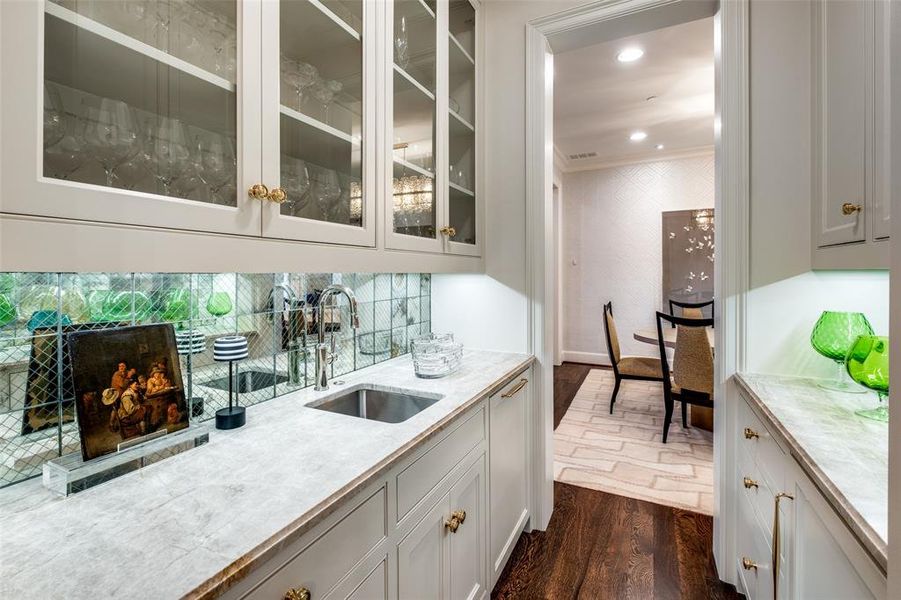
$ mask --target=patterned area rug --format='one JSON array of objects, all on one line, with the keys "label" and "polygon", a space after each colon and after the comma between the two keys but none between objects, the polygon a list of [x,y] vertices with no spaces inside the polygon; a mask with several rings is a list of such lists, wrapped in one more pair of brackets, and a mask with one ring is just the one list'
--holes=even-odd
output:
[{"label": "patterned area rug", "polygon": [[555,432],[555,480],[574,485],[711,515],[713,510],[713,445],[711,433],[697,428],[682,429],[680,408],[677,403],[666,444],[661,443],[664,409],[662,385],[654,382],[622,381],[613,414],[609,414],[609,402],[614,383],[613,371],[592,368]]}]

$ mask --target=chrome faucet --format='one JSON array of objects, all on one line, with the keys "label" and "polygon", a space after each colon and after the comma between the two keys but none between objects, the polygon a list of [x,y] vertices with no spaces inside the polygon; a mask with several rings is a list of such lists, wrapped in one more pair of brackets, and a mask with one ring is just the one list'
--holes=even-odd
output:
[{"label": "chrome faucet", "polygon": [[329,286],[321,293],[318,304],[318,342],[315,349],[316,363],[316,381],[314,389],[319,392],[329,388],[328,382],[327,367],[334,361],[335,343],[334,333],[331,338],[331,344],[325,343],[325,321],[324,317],[326,302],[332,295],[344,294],[349,301],[351,325],[355,329],[359,328],[359,321],[357,307],[357,301],[353,291],[346,286],[334,284]]}]

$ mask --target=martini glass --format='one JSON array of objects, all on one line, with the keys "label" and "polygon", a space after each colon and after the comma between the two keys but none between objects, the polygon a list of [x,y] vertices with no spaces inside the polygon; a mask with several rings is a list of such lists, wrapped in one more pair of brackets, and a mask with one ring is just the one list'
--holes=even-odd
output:
[{"label": "martini glass", "polygon": [[849,350],[845,363],[848,374],[858,384],[877,393],[880,403],[876,408],[858,410],[855,414],[870,419],[885,422],[889,420],[888,409],[886,401],[889,393],[889,341],[888,337],[870,335],[863,335],[858,337]]},{"label": "martini glass", "polygon": [[871,336],[875,333],[863,313],[829,311],[825,311],[821,315],[815,326],[811,335],[811,344],[817,352],[835,362],[838,370],[836,380],[818,382],[818,386],[828,389],[840,391],[861,393],[864,392],[850,383],[845,376],[845,359],[852,345],[859,336],[867,335]]}]

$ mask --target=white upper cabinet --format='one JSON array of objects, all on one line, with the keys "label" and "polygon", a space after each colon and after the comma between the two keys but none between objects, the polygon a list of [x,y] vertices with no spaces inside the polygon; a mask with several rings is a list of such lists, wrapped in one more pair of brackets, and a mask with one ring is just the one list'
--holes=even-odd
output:
[{"label": "white upper cabinet", "polygon": [[890,160],[889,131],[889,3],[878,0],[814,0],[812,48],[814,70],[812,92],[813,206],[814,268],[887,268],[887,246],[878,240],[888,239],[890,206],[888,181]]},{"label": "white upper cabinet", "polygon": [[[254,269],[274,270],[298,248],[321,269],[409,270],[416,253],[426,253],[420,270],[480,271],[480,249],[481,205],[478,196],[478,45],[476,5],[467,0],[46,0],[0,1],[0,107],[2,170],[0,181],[0,226],[7,237],[2,270],[33,269],[42,262],[28,259],[21,242],[39,236],[59,246],[38,251],[50,261],[67,245],[79,244],[79,260],[65,266],[76,271],[139,267],[108,260],[108,247],[126,244],[120,225],[133,226],[142,244],[164,249],[138,268],[146,270],[236,270],[228,253],[238,254]],[[223,256],[221,266],[209,256]]]},{"label": "white upper cabinet", "polygon": [[3,143],[2,212],[9,213],[225,233],[259,234],[261,204],[245,202],[243,191],[260,168],[260,143],[247,133],[260,127],[246,127],[259,113],[259,70],[248,66],[259,64],[259,46],[248,42],[259,25],[253,5],[224,0],[204,3],[113,2],[102,0],[5,2],[2,8]]}]

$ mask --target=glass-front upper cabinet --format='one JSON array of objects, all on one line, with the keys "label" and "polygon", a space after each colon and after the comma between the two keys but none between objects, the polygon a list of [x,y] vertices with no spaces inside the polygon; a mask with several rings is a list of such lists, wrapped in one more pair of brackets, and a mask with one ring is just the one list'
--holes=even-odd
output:
[{"label": "glass-front upper cabinet", "polygon": [[392,157],[387,229],[389,246],[401,248],[440,251],[440,240],[437,232],[439,215],[436,179],[436,132],[437,98],[440,89],[437,70],[438,26],[437,3],[420,0],[394,0],[391,20],[391,76],[392,134],[389,151]]},{"label": "glass-front upper cabinet", "polygon": [[[236,0],[36,0],[4,3],[2,24],[4,80],[17,82],[3,89],[4,140],[17,139],[17,144],[3,143],[4,172],[3,195],[2,211],[106,222],[259,235],[260,206],[245,202],[245,160],[258,168],[260,158],[242,148],[239,111],[244,90],[258,88],[254,73],[242,78],[242,61],[260,53],[241,39],[246,6]],[[245,109],[255,107],[253,101],[244,103]]]},{"label": "glass-front upper cabinet", "polygon": [[277,44],[264,42],[264,155],[264,182],[279,182],[276,201],[263,204],[263,236],[369,246],[375,245],[374,187],[369,181],[375,170],[368,162],[375,159],[369,146],[374,137],[368,134],[375,121],[370,87],[375,79],[366,71],[374,64],[370,31],[374,30],[376,3],[359,0],[281,0],[263,3],[263,31],[278,31]]},{"label": "glass-front upper cabinet", "polygon": [[469,0],[449,0],[448,5],[448,137],[447,205],[448,223],[447,236],[450,251],[468,254],[477,253],[476,158],[476,12]]}]

